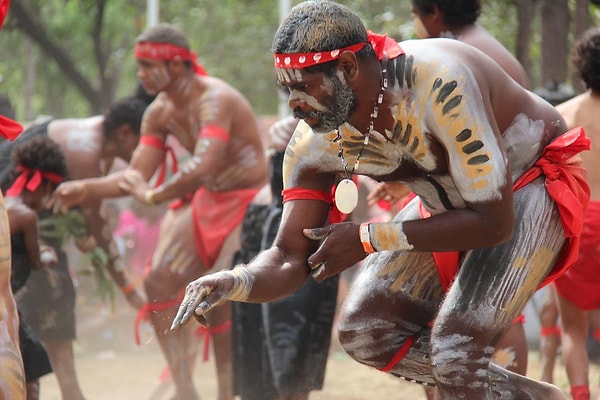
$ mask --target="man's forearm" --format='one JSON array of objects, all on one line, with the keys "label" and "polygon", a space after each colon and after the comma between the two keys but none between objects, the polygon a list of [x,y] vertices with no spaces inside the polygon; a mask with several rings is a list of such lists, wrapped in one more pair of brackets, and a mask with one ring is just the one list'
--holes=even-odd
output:
[{"label": "man's forearm", "polygon": [[118,171],[106,176],[102,177],[85,179],[86,196],[87,199],[97,199],[121,197],[127,195],[126,192],[119,188],[119,183],[123,178],[124,171]]}]

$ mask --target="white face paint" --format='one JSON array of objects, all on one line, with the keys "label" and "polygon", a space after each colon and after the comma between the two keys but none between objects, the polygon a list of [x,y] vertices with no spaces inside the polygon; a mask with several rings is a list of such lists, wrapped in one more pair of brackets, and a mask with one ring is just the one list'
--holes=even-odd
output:
[{"label": "white face paint", "polygon": [[298,69],[297,69],[276,68],[276,73],[278,81],[287,83],[291,83],[293,81],[301,81],[302,79],[302,75],[300,70]]},{"label": "white face paint", "polygon": [[328,111],[328,108],[320,103],[315,97],[311,96],[304,92],[299,90],[292,89],[290,92],[290,101],[300,101],[305,103],[311,108],[315,110],[324,112]]}]

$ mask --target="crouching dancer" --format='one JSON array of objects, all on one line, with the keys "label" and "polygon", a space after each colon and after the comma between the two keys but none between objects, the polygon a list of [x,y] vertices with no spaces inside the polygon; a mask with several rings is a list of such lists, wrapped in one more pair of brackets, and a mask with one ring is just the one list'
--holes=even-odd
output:
[{"label": "crouching dancer", "polygon": [[[284,163],[284,206],[282,222],[274,244],[247,265],[200,278],[189,284],[172,329],[226,301],[266,302],[293,293],[311,276],[320,282],[366,258],[341,311],[339,333],[342,346],[357,361],[401,377],[438,387],[440,399],[565,399],[559,388],[505,370],[490,361],[496,344],[536,290],[564,272],[576,258],[583,213],[589,201],[589,191],[576,155],[590,146],[582,128],[568,131],[564,121],[551,105],[520,86],[486,55],[463,43],[447,39],[411,40],[399,43],[367,31],[357,15],[344,6],[328,1],[307,1],[295,7],[276,32],[273,47],[278,82],[289,90],[289,104],[295,116],[303,119],[287,147]],[[351,174],[362,174],[381,181],[403,180],[417,196],[389,222],[358,225],[350,222],[329,224],[326,218],[332,202],[330,188],[337,175],[343,176],[333,199],[340,210],[349,212],[355,204],[356,195]]]}]

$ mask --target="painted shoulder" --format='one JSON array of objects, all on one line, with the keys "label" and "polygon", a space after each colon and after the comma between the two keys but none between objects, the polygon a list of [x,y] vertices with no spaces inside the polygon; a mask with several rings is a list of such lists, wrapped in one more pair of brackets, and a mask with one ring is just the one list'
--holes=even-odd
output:
[{"label": "painted shoulder", "polygon": [[323,134],[315,134],[308,124],[301,120],[298,124],[286,148],[283,167],[283,173],[284,187],[292,187],[296,185],[297,179],[300,174],[308,170],[318,172],[337,172],[341,170],[341,161],[337,155],[339,147],[333,140],[338,136],[335,131]]}]

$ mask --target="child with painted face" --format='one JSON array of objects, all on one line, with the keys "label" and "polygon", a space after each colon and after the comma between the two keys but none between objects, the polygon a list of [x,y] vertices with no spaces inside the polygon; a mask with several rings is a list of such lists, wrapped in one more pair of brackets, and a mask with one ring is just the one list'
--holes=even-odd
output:
[{"label": "child with painted face", "polygon": [[[440,399],[565,399],[560,389],[501,368],[491,360],[495,345],[537,289],[564,273],[576,260],[583,213],[589,201],[589,189],[576,156],[591,145],[581,128],[568,130],[564,120],[549,103],[521,87],[487,55],[459,41],[440,38],[399,42],[368,32],[358,16],[346,7],[330,1],[306,1],[293,8],[276,33],[272,46],[278,82],[289,90],[289,104],[296,116],[302,119],[287,148],[284,163],[283,218],[274,244],[245,266],[203,277],[191,282],[172,326],[173,330],[227,300],[263,302],[286,296],[301,287],[310,276],[320,282],[365,259],[342,308],[338,324],[339,338],[346,351],[359,362],[406,379],[437,387]],[[351,180],[351,174],[362,174],[380,181],[405,181],[416,195],[391,221],[359,225],[349,222],[330,224],[327,217],[332,202],[348,204],[348,198],[331,197],[331,185],[340,174]]]}]

